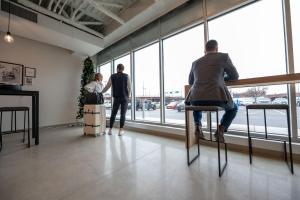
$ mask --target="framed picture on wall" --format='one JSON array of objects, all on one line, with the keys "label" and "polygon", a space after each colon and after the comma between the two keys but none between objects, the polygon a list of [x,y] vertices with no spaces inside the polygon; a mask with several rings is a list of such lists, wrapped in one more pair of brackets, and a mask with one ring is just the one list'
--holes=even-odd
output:
[{"label": "framed picture on wall", "polygon": [[33,81],[31,77],[25,77],[24,80],[24,85],[32,85],[32,81]]},{"label": "framed picture on wall", "polygon": [[25,77],[29,77],[34,78],[36,77],[36,68],[26,67],[25,68]]},{"label": "framed picture on wall", "polygon": [[10,63],[8,62],[0,61],[0,84],[13,85],[23,85],[23,70],[24,66],[20,64]]}]

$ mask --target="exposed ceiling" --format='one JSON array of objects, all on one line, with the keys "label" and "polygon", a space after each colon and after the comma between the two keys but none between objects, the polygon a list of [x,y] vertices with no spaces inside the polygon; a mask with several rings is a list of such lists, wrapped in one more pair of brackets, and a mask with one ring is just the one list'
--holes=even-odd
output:
[{"label": "exposed ceiling", "polygon": [[[11,26],[11,33],[24,37],[68,49],[82,55],[93,55],[99,51],[129,34],[141,27],[184,3],[189,0],[10,0],[12,17]],[[9,0],[1,0],[0,21],[0,30],[6,32],[7,16]]]}]

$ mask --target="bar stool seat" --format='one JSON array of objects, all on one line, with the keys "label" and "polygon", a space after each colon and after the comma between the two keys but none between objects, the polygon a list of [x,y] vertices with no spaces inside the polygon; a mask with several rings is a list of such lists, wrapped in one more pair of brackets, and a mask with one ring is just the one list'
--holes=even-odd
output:
[{"label": "bar stool seat", "polygon": [[[252,164],[253,151],[252,150],[252,138],[258,139],[261,140],[267,140],[278,141],[283,142],[284,148],[284,158],[290,168],[290,170],[292,174],[294,173],[293,166],[293,155],[292,151],[291,134],[290,122],[289,105],[283,104],[252,104],[246,106],[247,122],[248,139],[249,155],[250,164]],[[283,139],[279,139],[269,138],[268,135],[266,117],[266,110],[271,110],[269,109],[280,110],[286,110],[287,117],[288,133],[289,150],[290,158],[290,166],[287,157],[286,143],[287,141]],[[250,132],[249,123],[249,117],[248,110],[250,109],[260,109],[264,111],[264,119],[265,133],[265,137],[257,137],[251,136]]]},{"label": "bar stool seat", "polygon": [[[24,111],[24,121],[23,138],[23,144],[25,141],[25,137],[26,119],[26,113],[27,111],[28,121],[27,129],[28,137],[28,149],[30,146],[30,130],[29,123],[30,125],[29,112],[30,108],[28,107],[20,106],[16,106],[18,107],[0,107],[0,152],[2,149],[3,144],[2,141],[2,124],[3,112],[11,112],[11,131],[7,133],[10,133],[17,132],[17,122],[16,115],[18,111]],[[13,122],[15,122],[15,129],[13,132]],[[13,121],[13,117],[14,115],[14,119]]]},{"label": "bar stool seat", "polygon": [[249,109],[289,109],[289,106],[285,104],[249,104],[251,105],[247,105],[246,108]]},{"label": "bar stool seat", "polygon": [[[186,104],[185,109],[186,127],[187,155],[187,162],[188,166],[192,164],[200,155],[200,140],[203,140],[217,143],[218,151],[218,163],[219,177],[221,177],[227,165],[228,158],[227,157],[227,146],[226,142],[224,142],[225,152],[225,164],[221,167],[220,145],[220,141],[216,139],[216,141],[212,139],[212,128],[211,113],[214,112],[216,113],[217,125],[217,133],[219,130],[219,125],[218,127],[219,117],[219,111],[225,110],[221,107],[217,106],[187,106]],[[209,112],[210,120],[210,138],[208,139],[204,138],[200,138],[198,134],[196,137],[197,141],[197,154],[191,161],[190,158],[190,147],[189,140],[188,115],[188,111],[198,111]]]}]

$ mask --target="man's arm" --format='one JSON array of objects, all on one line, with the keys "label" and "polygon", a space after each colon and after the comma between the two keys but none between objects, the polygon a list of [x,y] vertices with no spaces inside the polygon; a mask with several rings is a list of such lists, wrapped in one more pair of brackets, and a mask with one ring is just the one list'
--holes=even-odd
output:
[{"label": "man's arm", "polygon": [[238,80],[239,76],[239,75],[234,65],[233,65],[231,60],[228,54],[227,55],[226,62],[224,71],[226,72],[226,76],[224,78],[225,81],[231,81]]},{"label": "man's arm", "polygon": [[130,98],[131,95],[131,84],[130,77],[128,74],[127,84],[128,94]]},{"label": "man's arm", "polygon": [[105,93],[111,86],[112,85],[111,78],[112,77],[110,77],[106,85],[102,91],[101,92],[101,93]]},{"label": "man's arm", "polygon": [[194,74],[193,73],[194,69],[193,71],[194,65],[194,64],[193,62],[189,76],[189,81],[188,79],[189,85],[193,85],[194,81]]}]

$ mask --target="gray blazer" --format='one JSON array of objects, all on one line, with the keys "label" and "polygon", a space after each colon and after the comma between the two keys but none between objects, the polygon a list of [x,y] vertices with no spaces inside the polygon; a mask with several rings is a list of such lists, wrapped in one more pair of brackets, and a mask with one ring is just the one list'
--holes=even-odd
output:
[{"label": "gray blazer", "polygon": [[189,85],[191,85],[190,95],[186,98],[188,102],[200,100],[209,101],[209,100],[216,101],[220,101],[228,103],[232,103],[232,99],[230,94],[224,81],[234,80],[238,80],[239,75],[236,69],[229,58],[228,54],[224,53],[209,53],[201,58],[193,62],[189,77]]}]

